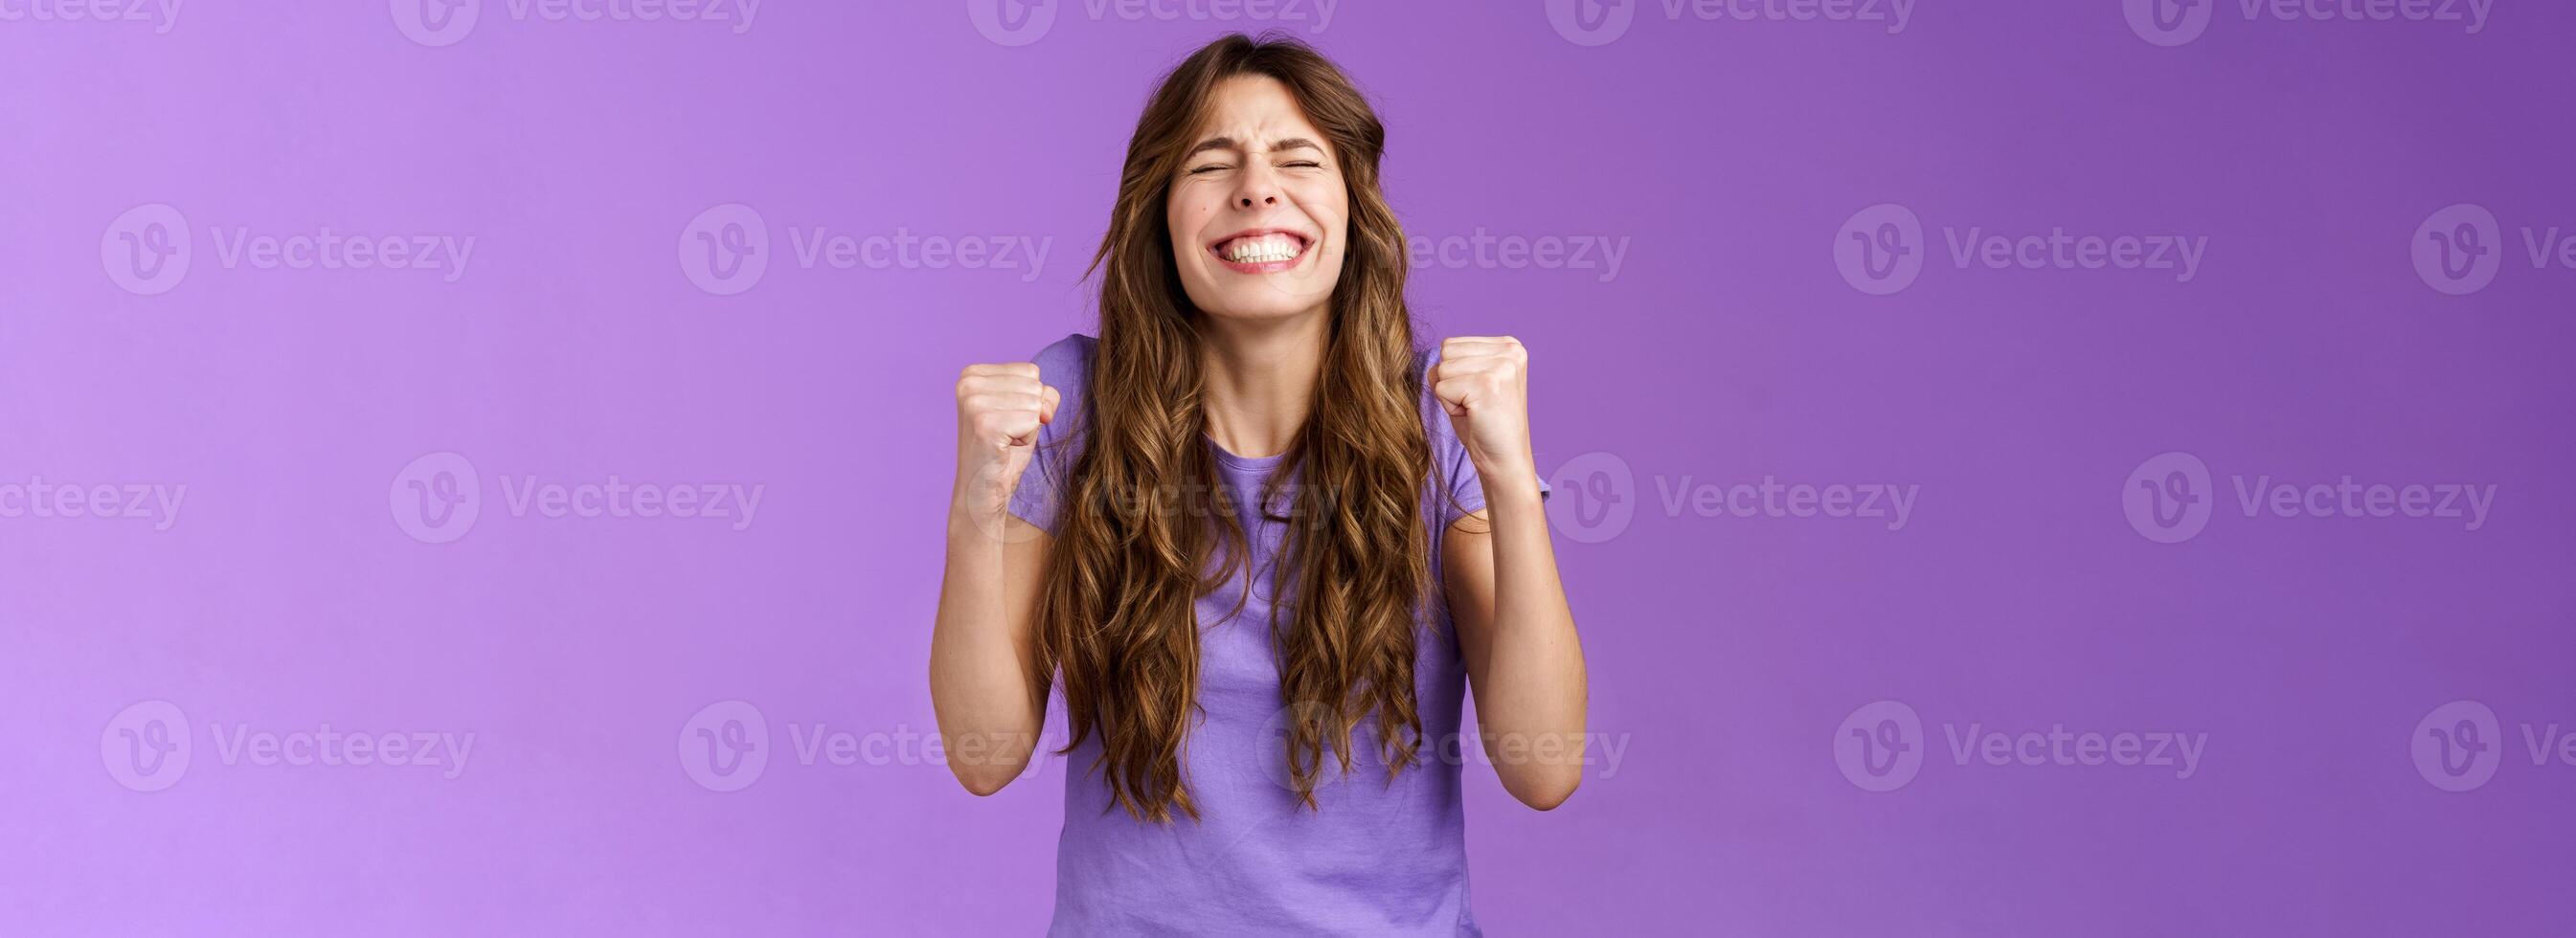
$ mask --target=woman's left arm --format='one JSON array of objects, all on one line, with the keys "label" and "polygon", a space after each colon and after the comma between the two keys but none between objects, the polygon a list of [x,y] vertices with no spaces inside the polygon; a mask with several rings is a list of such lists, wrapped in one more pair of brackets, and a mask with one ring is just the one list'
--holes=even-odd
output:
[{"label": "woman's left arm", "polygon": [[1527,352],[1511,337],[1448,338],[1429,379],[1482,481],[1487,508],[1459,521],[1447,532],[1443,576],[1472,688],[1482,744],[1507,790],[1524,803],[1541,810],[1552,809],[1571,796],[1581,780],[1586,738],[1586,674],[1579,639],[1556,565],[1531,446],[1527,412]]}]

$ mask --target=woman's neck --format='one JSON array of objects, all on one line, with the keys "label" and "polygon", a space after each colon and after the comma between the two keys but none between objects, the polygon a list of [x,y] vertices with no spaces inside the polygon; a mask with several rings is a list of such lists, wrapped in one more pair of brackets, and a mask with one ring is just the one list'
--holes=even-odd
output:
[{"label": "woman's neck", "polygon": [[1201,353],[1207,435],[1227,452],[1250,459],[1282,454],[1296,436],[1308,414],[1321,363],[1328,313],[1320,308],[1310,313],[1257,324],[1211,318]]}]

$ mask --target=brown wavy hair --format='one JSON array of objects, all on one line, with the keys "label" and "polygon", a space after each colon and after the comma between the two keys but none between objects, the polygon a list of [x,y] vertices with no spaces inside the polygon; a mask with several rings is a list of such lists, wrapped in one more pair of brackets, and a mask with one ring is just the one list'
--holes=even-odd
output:
[{"label": "brown wavy hair", "polygon": [[1205,320],[1182,289],[1166,219],[1167,197],[1219,82],[1238,76],[1267,76],[1282,83],[1337,153],[1349,194],[1348,232],[1309,415],[1259,495],[1265,515],[1287,524],[1272,591],[1291,610],[1285,620],[1274,605],[1270,623],[1287,723],[1285,782],[1310,810],[1328,758],[1350,772],[1356,727],[1371,718],[1390,781],[1414,760],[1422,738],[1414,662],[1419,618],[1431,602],[1428,525],[1422,505],[1431,470],[1411,320],[1404,298],[1407,243],[1378,183],[1384,128],[1362,94],[1334,64],[1294,39],[1229,35],[1198,50],[1166,76],[1144,110],[1129,143],[1109,227],[1089,270],[1100,279],[1098,349],[1087,386],[1086,420],[1035,611],[1040,674],[1060,674],[1072,750],[1098,731],[1103,751],[1090,770],[1102,772],[1115,802],[1137,818],[1168,823],[1175,812],[1198,818],[1184,774],[1184,749],[1197,706],[1200,642],[1194,602],[1235,576],[1252,579],[1233,494],[1222,489],[1207,441],[1200,353]]}]

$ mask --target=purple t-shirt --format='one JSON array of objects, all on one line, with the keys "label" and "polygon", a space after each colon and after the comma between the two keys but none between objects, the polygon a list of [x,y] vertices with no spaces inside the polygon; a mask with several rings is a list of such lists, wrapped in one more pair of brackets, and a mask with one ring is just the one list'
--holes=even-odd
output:
[{"label": "purple t-shirt", "polygon": [[[1208,442],[1238,507],[1255,575],[1235,577],[1196,602],[1202,654],[1197,697],[1205,713],[1185,741],[1185,779],[1201,815],[1197,823],[1180,814],[1167,826],[1136,820],[1114,804],[1105,782],[1089,768],[1101,752],[1097,735],[1069,756],[1052,935],[1259,934],[1480,935],[1469,908],[1458,751],[1465,674],[1452,623],[1444,612],[1424,623],[1417,640],[1417,694],[1424,741],[1417,762],[1388,785],[1382,757],[1367,743],[1373,722],[1363,721],[1351,775],[1343,776],[1329,756],[1312,811],[1299,805],[1287,781],[1284,710],[1270,637],[1271,577],[1285,524],[1263,517],[1255,501],[1278,458],[1237,457]],[[1051,533],[1085,426],[1084,389],[1097,342],[1074,334],[1037,354],[1042,379],[1062,392],[1062,402],[1012,500],[1012,513]],[[1443,410],[1425,389],[1422,409],[1435,467],[1423,505],[1431,532],[1432,582],[1440,583],[1441,546],[1450,523],[1486,504],[1479,479]]]}]

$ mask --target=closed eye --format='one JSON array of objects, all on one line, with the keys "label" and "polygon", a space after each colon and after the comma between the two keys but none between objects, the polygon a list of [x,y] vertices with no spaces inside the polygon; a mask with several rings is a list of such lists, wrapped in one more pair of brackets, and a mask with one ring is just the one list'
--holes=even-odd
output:
[{"label": "closed eye", "polygon": [[1222,164],[1210,164],[1192,168],[1187,172],[1191,175],[1198,175],[1227,169],[1231,167]]}]

